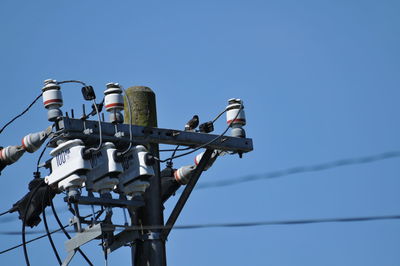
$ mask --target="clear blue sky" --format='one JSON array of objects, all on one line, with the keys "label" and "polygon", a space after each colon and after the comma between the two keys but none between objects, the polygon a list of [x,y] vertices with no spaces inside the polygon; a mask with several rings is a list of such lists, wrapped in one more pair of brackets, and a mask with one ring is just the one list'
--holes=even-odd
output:
[{"label": "clear blue sky", "polygon": [[[125,86],[144,85],[151,87],[157,94],[159,127],[180,129],[193,114],[198,114],[201,120],[209,120],[226,106],[227,98],[238,97],[244,100],[248,122],[246,129],[248,136],[253,138],[255,150],[240,160],[237,156],[225,156],[202,176],[201,182],[233,179],[248,174],[260,174],[289,167],[373,154],[399,149],[400,48],[400,5],[397,1],[95,1],[33,1],[3,0],[0,4],[0,42],[1,125],[23,109],[39,93],[44,79],[80,79],[92,85],[100,96],[108,81],[119,82]],[[368,164],[344,167],[331,170],[239,184],[233,186],[194,191],[177,224],[231,222],[400,214],[400,199],[399,158]],[[248,228],[181,230],[172,231],[167,246],[168,264],[176,266],[230,265],[319,266],[348,265],[359,266],[400,266],[400,221],[376,221],[375,222],[272,226]],[[26,192],[38,154],[27,154],[18,163],[5,169],[0,179],[0,210],[6,210]],[[38,103],[28,114],[8,128],[0,137],[1,145],[19,144],[23,135],[47,128],[46,110]],[[47,239],[43,239],[28,246],[32,265],[57,265]],[[78,88],[71,85],[64,88],[65,110],[79,107],[83,101]],[[0,255],[1,265],[24,265],[22,248]],[[109,256],[110,265],[130,265],[130,249],[124,248]],[[96,265],[103,265],[102,249],[94,242],[83,248]],[[18,231],[22,225],[13,213],[1,221],[1,231]],[[21,242],[20,235],[0,235],[0,250]],[[60,234],[54,238],[63,258],[65,237]],[[191,164],[193,155],[176,161],[175,166]],[[55,201],[59,209],[66,209],[59,195]],[[166,206],[166,218],[174,204],[172,199]],[[77,255],[71,265],[85,265]],[[224,121],[219,121],[215,132],[223,131]],[[69,216],[64,213],[62,217],[65,223]],[[50,216],[52,229],[57,227]]]}]

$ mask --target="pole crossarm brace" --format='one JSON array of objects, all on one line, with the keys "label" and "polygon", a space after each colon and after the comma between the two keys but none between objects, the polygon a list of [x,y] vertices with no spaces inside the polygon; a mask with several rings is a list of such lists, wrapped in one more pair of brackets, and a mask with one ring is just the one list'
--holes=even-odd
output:
[{"label": "pole crossarm brace", "polygon": [[200,177],[200,176],[211,157],[213,150],[207,149],[195,170],[193,174],[181,195],[179,199],[171,213],[171,214],[166,223],[165,228],[162,232],[162,239],[166,240],[176,221],[191,193]]},{"label": "pole crossarm brace", "polygon": [[[253,146],[252,139],[246,138],[241,138],[226,136],[220,137],[220,135],[185,131],[170,129],[166,129],[151,127],[147,127],[132,125],[133,142],[136,144],[142,144],[151,143],[177,145],[197,147],[209,143],[203,148],[224,151],[240,152],[245,153],[253,150]],[[56,124],[57,133],[60,137],[71,139],[78,138],[95,143],[99,138],[98,121],[74,119],[67,117],[62,117]],[[105,122],[101,122],[103,141],[110,141],[116,143],[124,144],[129,143],[129,131],[130,125],[124,124],[114,124]]]}]

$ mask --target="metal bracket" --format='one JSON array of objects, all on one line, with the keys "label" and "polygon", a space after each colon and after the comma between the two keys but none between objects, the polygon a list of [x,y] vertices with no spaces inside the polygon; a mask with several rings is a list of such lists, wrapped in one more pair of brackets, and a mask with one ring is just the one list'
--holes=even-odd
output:
[{"label": "metal bracket", "polygon": [[136,197],[130,200],[115,199],[103,198],[93,197],[87,196],[76,195],[69,197],[65,197],[64,200],[65,202],[76,203],[84,205],[96,205],[110,207],[125,207],[138,208],[144,206],[144,200],[140,197]]},{"label": "metal bracket", "polygon": [[140,239],[144,241],[151,240],[161,240],[162,238],[162,234],[159,232],[147,232],[149,233],[142,234],[140,237]]},{"label": "metal bracket", "polygon": [[101,236],[105,233],[109,233],[115,230],[115,227],[109,224],[106,224],[100,223],[85,229],[72,238],[65,242],[65,247],[68,253],[68,254],[62,265],[63,266],[65,266],[69,264],[79,248],[83,245]]},{"label": "metal bracket", "polygon": [[[216,150],[228,151],[245,153],[253,150],[252,139],[227,136],[222,138],[218,135],[212,134],[166,129],[151,127],[147,127],[132,125],[132,133],[135,144],[144,144],[151,143],[177,145],[190,146],[198,146],[208,144],[204,148]],[[85,121],[87,127],[95,131],[91,134],[86,136],[83,132],[85,129],[83,120],[63,117],[57,122],[58,136],[51,141],[54,142],[59,138],[75,139],[76,137],[85,141],[94,143],[98,142],[99,134],[98,121]],[[124,124],[118,125],[118,132],[123,132],[124,136],[115,137],[116,131],[114,124],[105,122],[101,122],[103,141],[110,141],[121,146],[127,145],[130,140],[129,135],[130,125]]]}]

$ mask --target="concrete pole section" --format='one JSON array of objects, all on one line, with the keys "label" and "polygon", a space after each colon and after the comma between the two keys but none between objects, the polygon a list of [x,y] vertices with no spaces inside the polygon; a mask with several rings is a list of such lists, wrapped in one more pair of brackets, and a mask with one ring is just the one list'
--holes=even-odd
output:
[{"label": "concrete pole section", "polygon": [[[154,93],[150,88],[142,86],[135,86],[127,89],[126,92],[129,99],[131,109],[132,119],[130,118],[127,101],[125,97],[124,123],[129,124],[131,120],[133,125],[155,127],[157,127],[156,98]],[[157,226],[164,225],[163,209],[161,197],[160,165],[157,161],[154,168],[156,174],[149,179],[150,186],[148,187],[144,196],[145,206],[138,211],[136,219],[132,218],[132,222],[145,226]],[[159,237],[161,234],[161,229],[159,230],[150,230],[143,232],[150,237],[142,241],[137,241],[135,246],[132,247],[132,261],[134,266],[166,266],[166,261],[165,242]],[[159,149],[158,144],[150,144],[149,150],[153,155],[159,158]]]}]

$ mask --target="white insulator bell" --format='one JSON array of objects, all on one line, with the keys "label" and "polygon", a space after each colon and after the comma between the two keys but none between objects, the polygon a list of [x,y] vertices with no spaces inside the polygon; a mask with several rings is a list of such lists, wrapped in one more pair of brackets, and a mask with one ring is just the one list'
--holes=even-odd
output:
[{"label": "white insulator bell", "polygon": [[149,154],[146,148],[142,145],[138,145],[133,148],[126,154],[122,157],[122,164],[124,171],[120,174],[119,179],[119,190],[125,194],[131,196],[139,195],[143,194],[149,185],[147,179],[154,175],[154,171],[152,163],[149,159]]},{"label": "white insulator bell", "polygon": [[60,88],[60,86],[58,85],[56,80],[49,79],[44,81],[44,86],[42,89],[43,104],[48,111],[48,120],[53,122],[57,120],[58,117],[62,116],[62,112],[60,108],[63,104],[62,94]]},{"label": "white insulator bell", "polygon": [[117,151],[114,144],[110,142],[105,142],[99,151],[92,154],[90,160],[91,165],[92,169],[86,174],[86,189],[92,191],[97,192],[101,194],[106,193],[112,191],[119,181],[118,175],[123,171],[122,164],[116,161],[113,154]]},{"label": "white insulator bell", "polygon": [[115,123],[122,123],[123,121],[123,116],[121,112],[124,108],[124,101],[122,93],[122,89],[118,83],[107,83],[107,88],[104,92],[105,96],[105,102],[104,104],[106,111],[110,113],[110,122]]},{"label": "white insulator bell", "polygon": [[243,138],[246,136],[245,131],[243,128],[244,125],[246,125],[246,119],[244,109],[243,101],[239,99],[233,98],[228,100],[228,105],[226,108],[226,114],[227,124],[232,128],[231,131],[231,135],[234,137],[239,137]]},{"label": "white insulator bell", "polygon": [[86,178],[86,174],[91,168],[90,161],[83,158],[85,147],[81,139],[74,139],[61,144],[50,152],[50,155],[54,157],[51,161],[51,167],[52,171],[51,174],[45,177],[45,181],[48,185],[57,184],[60,190],[67,191],[71,195],[77,192],[83,185]]}]

